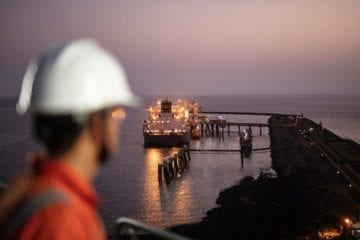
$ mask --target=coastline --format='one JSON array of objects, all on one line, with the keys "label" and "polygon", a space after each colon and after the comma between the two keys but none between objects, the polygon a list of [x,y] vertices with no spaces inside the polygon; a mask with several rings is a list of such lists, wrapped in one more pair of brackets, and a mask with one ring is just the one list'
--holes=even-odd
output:
[{"label": "coastline", "polygon": [[[300,133],[300,129],[312,129],[312,134],[316,134],[317,138],[348,163],[353,163],[360,154],[360,145],[350,140],[343,140],[328,130],[308,119],[304,118],[296,126],[286,127],[270,127],[272,166],[277,176],[264,172],[256,179],[249,177],[244,178],[241,182],[221,192],[216,202],[218,207],[211,209],[201,221],[196,223],[174,226],[168,229],[177,233],[196,239],[325,239],[323,235],[333,233],[334,237],[329,239],[349,239],[345,232],[341,232],[341,225],[344,217],[356,218],[360,199],[354,189],[347,187],[349,182],[340,174],[336,174],[336,170],[319,152],[307,138]],[[269,119],[270,124],[287,121],[284,117],[277,116]]]}]

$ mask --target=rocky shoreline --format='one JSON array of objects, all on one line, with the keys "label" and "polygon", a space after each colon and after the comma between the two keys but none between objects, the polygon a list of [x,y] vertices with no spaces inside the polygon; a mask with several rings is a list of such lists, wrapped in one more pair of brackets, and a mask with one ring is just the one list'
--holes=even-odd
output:
[{"label": "rocky shoreline", "polygon": [[[358,161],[357,158],[360,154],[360,146],[351,140],[344,140],[308,119],[301,118],[293,125],[294,119],[282,116],[274,116],[269,119],[270,129],[272,164],[277,176],[264,171],[257,179],[250,177],[244,178],[240,183],[222,191],[216,202],[218,207],[208,211],[206,216],[200,222],[172,227],[168,230],[196,239],[352,239],[341,228],[342,220],[346,217],[354,218],[358,215],[359,197],[351,188],[347,188],[347,183],[322,156],[309,140],[304,137],[300,129],[310,129],[322,141],[334,151],[349,162]],[[273,127],[281,121],[283,127]]]}]

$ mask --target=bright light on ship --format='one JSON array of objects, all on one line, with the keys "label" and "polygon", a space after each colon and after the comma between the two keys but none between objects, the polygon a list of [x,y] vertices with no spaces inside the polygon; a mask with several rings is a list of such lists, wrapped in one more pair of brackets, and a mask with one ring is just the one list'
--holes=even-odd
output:
[{"label": "bright light on ship", "polygon": [[185,118],[189,118],[189,111],[185,111]]}]

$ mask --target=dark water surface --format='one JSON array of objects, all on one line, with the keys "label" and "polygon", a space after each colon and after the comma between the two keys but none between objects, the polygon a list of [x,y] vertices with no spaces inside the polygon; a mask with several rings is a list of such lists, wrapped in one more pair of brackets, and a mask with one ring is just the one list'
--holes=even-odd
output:
[{"label": "dark water surface", "polygon": [[[163,157],[178,150],[172,149],[143,148],[142,125],[145,115],[143,109],[129,109],[122,128],[121,149],[101,171],[95,182],[95,186],[102,199],[100,213],[109,229],[116,218],[124,216],[133,218],[160,227],[196,221],[202,218],[206,211],[216,206],[215,202],[221,190],[234,184],[247,175],[257,176],[261,170],[265,170],[271,167],[270,152],[253,153],[250,158],[246,159],[244,168],[241,167],[239,154],[199,154],[193,153],[189,169],[170,186],[159,186],[157,178],[157,166]],[[339,135],[360,142],[360,96],[354,96],[246,96],[207,96],[200,101],[204,111],[227,111],[273,112],[282,113],[303,113],[306,117],[322,122],[324,126]],[[5,182],[24,167],[26,153],[37,146],[31,136],[28,120],[17,116],[14,109],[15,99],[0,99],[0,181]],[[215,138],[205,138],[191,143],[191,148],[221,148],[230,149],[239,148],[238,138],[234,132],[230,137],[226,136],[224,143]],[[263,129],[263,136],[258,136],[258,130],[254,128],[254,147],[269,147],[269,139],[267,130]],[[243,121],[266,122],[266,117],[236,116],[223,116],[229,120]],[[152,103],[157,99],[148,99],[148,103]]]}]

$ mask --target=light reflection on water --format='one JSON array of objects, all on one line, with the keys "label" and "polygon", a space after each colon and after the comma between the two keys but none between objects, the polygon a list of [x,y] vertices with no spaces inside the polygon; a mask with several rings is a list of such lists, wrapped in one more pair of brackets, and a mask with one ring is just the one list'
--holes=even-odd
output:
[{"label": "light reflection on water", "polygon": [[150,149],[145,149],[145,172],[143,188],[144,197],[141,203],[144,207],[144,216],[147,222],[155,222],[156,225],[168,222],[168,219],[182,218],[186,221],[191,220],[188,218],[190,215],[189,210],[193,198],[190,190],[191,186],[190,179],[184,181],[177,187],[176,191],[170,191],[173,186],[159,185],[158,178],[158,164],[161,163],[163,158],[170,155],[173,155],[178,152],[178,148],[166,149],[148,148]]},{"label": "light reflection on water", "polygon": [[[191,154],[192,158],[189,167],[181,177],[176,179],[171,186],[159,186],[157,172],[157,165],[165,155],[176,153],[177,149],[144,149],[141,127],[145,114],[141,108],[129,111],[122,129],[120,150],[101,170],[95,182],[95,187],[101,198],[101,203],[99,212],[108,230],[109,230],[116,219],[120,217],[130,217],[158,227],[166,227],[176,224],[188,223],[199,220],[204,216],[207,211],[216,206],[215,202],[221,190],[234,184],[247,175],[257,175],[260,168],[270,168],[270,156],[269,152],[253,154],[250,158],[245,160],[245,166],[241,170],[239,154]],[[1,180],[5,182],[24,166],[24,158],[29,149],[33,149],[35,144],[23,120],[18,118],[15,111],[2,110],[1,118],[2,128],[0,136],[2,140],[0,145],[2,154],[1,169]],[[226,137],[223,143],[215,138],[204,138],[199,141],[192,141],[192,148],[239,148],[237,136]],[[269,146],[269,139],[264,130],[264,137],[256,136],[254,142],[260,147]],[[255,128],[253,133],[258,133]]]},{"label": "light reflection on water", "polygon": [[[257,176],[261,170],[269,169],[271,165],[270,151],[255,153],[245,160],[244,168],[241,168],[241,162],[239,153],[225,154],[220,153],[206,154],[191,153],[191,161],[187,170],[169,186],[163,185],[159,186],[158,177],[158,165],[162,160],[166,156],[175,154],[179,149],[153,148],[144,148],[142,133],[139,129],[145,114],[140,110],[133,110],[123,125],[127,127],[122,134],[121,151],[104,167],[96,181],[96,187],[102,199],[100,213],[109,229],[117,217],[130,217],[158,227],[163,228],[178,224],[189,223],[200,220],[212,208],[216,207],[216,200],[221,190],[231,186],[247,175]],[[228,137],[226,131],[224,142],[216,138],[204,138],[191,142],[191,148],[202,149],[239,149],[238,135],[234,133]],[[267,129],[263,129],[263,136],[258,136],[258,129],[254,128],[253,133],[257,135],[254,139],[254,148],[269,147],[269,137],[267,133]],[[252,121],[260,121],[258,118]]]},{"label": "light reflection on water", "polygon": [[[163,227],[200,220],[208,210],[216,206],[215,202],[221,190],[231,186],[245,176],[250,175],[256,176],[260,169],[268,169],[271,164],[270,152],[254,153],[246,160],[243,170],[241,167],[239,154],[200,154],[192,153],[192,160],[187,171],[170,186],[159,187],[157,176],[157,165],[162,157],[177,149],[143,149],[142,123],[145,117],[144,109],[133,109],[128,111],[127,118],[123,126],[120,150],[102,169],[95,183],[95,187],[101,197],[100,214],[109,230],[117,217],[130,217],[159,227]],[[360,97],[336,97],[306,96],[302,97],[240,96],[206,96],[201,102],[204,110],[225,111],[240,111],[292,113],[299,113],[303,112],[305,116],[317,121],[322,121],[325,126],[341,136],[349,137],[360,143],[359,134],[355,130],[360,129]],[[30,149],[34,149],[36,145],[30,134],[29,125],[24,119],[18,117],[14,109],[15,100],[7,104],[0,105],[0,150],[1,154],[0,167],[0,180],[4,182],[23,169],[25,155]],[[200,141],[193,141],[191,148],[225,148],[232,149],[240,147],[236,136],[227,137],[225,131],[225,141],[221,142],[215,138],[205,138]],[[254,140],[255,148],[269,147],[269,137],[263,128],[263,136],[256,136]],[[267,121],[262,117],[234,116],[225,118],[231,120],[245,122]],[[253,133],[258,135],[258,129],[254,128]]]},{"label": "light reflection on water", "polygon": [[[270,152],[253,153],[249,158],[245,159],[244,168],[241,168],[240,154],[191,154],[192,159],[187,171],[170,186],[158,186],[157,165],[167,154],[174,153],[175,149],[144,149],[142,132],[140,127],[145,116],[143,110],[132,110],[129,114],[125,124],[126,128],[123,133],[123,142],[120,153],[109,164],[100,175],[96,184],[98,190],[103,199],[103,203],[100,212],[108,229],[117,217],[124,216],[133,218],[155,226],[164,228],[173,225],[194,222],[204,217],[207,211],[216,206],[216,200],[221,190],[230,187],[247,175],[257,176],[261,170],[265,170],[271,168],[271,159]],[[277,112],[301,112],[317,121],[323,121],[326,127],[331,123],[341,129],[342,133],[349,136],[359,124],[358,117],[358,99],[354,104],[352,99],[344,105],[340,104],[336,110],[339,115],[329,114],[336,109],[323,111],[328,104],[327,100],[319,103],[316,99],[307,100],[307,98],[296,99],[260,97],[238,97],[230,98],[226,95],[223,99],[218,97],[203,99],[202,105],[207,110]],[[191,143],[191,148],[212,148],[239,149],[238,137],[234,135],[228,137],[225,130],[225,141],[222,142],[215,138],[205,138]],[[259,136],[258,128],[254,128],[253,132],[256,136],[254,140],[254,148],[261,148],[268,147],[270,143],[267,129],[263,129],[263,136]],[[241,116],[225,116],[228,121],[253,122],[266,122],[267,117]],[[352,131],[348,131],[341,124],[340,117],[347,120]],[[343,112],[346,106],[350,106],[345,118]],[[329,122],[322,115],[330,118]],[[356,112],[352,110],[356,106]]]},{"label": "light reflection on water", "polygon": [[[135,179],[132,186],[136,186],[136,192],[127,191],[128,199],[135,199],[132,203],[133,209],[127,212],[125,216],[134,218],[159,227],[166,227],[177,224],[189,223],[200,220],[204,216],[207,211],[216,206],[215,202],[221,190],[234,184],[247,175],[257,176],[261,169],[266,169],[270,168],[270,156],[269,152],[255,153],[249,158],[245,160],[245,165],[242,169],[239,153],[223,154],[219,153],[213,154],[205,154],[191,153],[191,161],[189,167],[182,176],[175,179],[170,186],[164,185],[159,185],[158,178],[158,165],[165,156],[172,155],[179,150],[175,148],[169,149],[159,148],[148,148],[143,150],[143,166],[138,161],[138,167],[142,169],[141,174],[141,178]],[[216,138],[206,138],[196,141],[192,141],[191,148],[215,148],[234,149],[239,148],[238,137],[234,133],[231,137],[226,136],[225,141],[220,141]],[[269,137],[264,132],[265,135],[255,137],[254,141],[255,147],[269,147]],[[127,150],[125,146],[123,152]]]}]

